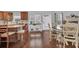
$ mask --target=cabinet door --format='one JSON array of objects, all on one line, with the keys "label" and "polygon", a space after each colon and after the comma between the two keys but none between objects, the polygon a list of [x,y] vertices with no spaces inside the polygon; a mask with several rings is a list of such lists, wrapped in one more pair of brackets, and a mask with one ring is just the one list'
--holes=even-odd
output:
[{"label": "cabinet door", "polygon": [[28,20],[28,12],[21,12],[21,20]]},{"label": "cabinet door", "polygon": [[3,12],[0,11],[0,20],[3,20]]},{"label": "cabinet door", "polygon": [[13,13],[9,12],[4,12],[4,20],[12,20],[13,18]]},{"label": "cabinet door", "polygon": [[8,16],[9,20],[12,20],[13,18],[13,13],[9,12],[8,11]]},{"label": "cabinet door", "polygon": [[4,20],[8,20],[8,12],[4,12],[3,14],[4,16]]}]

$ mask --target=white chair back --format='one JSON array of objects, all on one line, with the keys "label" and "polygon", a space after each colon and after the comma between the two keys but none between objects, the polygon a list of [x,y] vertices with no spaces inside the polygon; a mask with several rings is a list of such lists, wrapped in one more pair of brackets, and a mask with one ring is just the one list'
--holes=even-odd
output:
[{"label": "white chair back", "polygon": [[64,38],[63,36],[64,42],[64,48],[66,43],[67,46],[69,44],[66,42],[69,42],[67,41],[72,42],[72,44],[75,43],[75,46],[78,47],[78,36],[79,28],[78,30],[79,21],[74,19],[69,19],[65,22],[67,23],[63,25],[63,34]]}]

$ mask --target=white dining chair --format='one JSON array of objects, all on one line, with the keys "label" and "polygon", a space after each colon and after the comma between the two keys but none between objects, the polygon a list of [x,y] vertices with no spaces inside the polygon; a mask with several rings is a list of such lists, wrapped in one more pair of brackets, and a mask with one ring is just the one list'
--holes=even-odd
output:
[{"label": "white dining chair", "polygon": [[72,20],[68,20],[66,24],[63,24],[63,38],[64,42],[62,43],[64,43],[63,47],[65,48],[65,45],[68,45],[68,42],[71,42],[73,46],[74,44],[77,49],[78,47],[78,29],[79,21],[74,19],[75,20],[70,19]]}]

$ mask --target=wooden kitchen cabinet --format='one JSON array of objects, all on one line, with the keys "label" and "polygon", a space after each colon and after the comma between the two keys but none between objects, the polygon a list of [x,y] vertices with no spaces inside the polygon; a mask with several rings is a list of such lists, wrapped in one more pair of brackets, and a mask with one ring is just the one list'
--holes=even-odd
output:
[{"label": "wooden kitchen cabinet", "polygon": [[3,13],[4,12],[0,11],[0,20],[3,20]]},{"label": "wooden kitchen cabinet", "polygon": [[28,20],[28,12],[21,12],[21,20]]},{"label": "wooden kitchen cabinet", "polygon": [[12,20],[13,18],[13,13],[11,12],[4,12],[0,11],[0,20]]},{"label": "wooden kitchen cabinet", "polygon": [[4,12],[3,16],[4,14],[4,20],[12,20],[13,16],[13,13],[9,12]]},{"label": "wooden kitchen cabinet", "polygon": [[9,20],[12,20],[13,18],[13,13],[9,12],[8,11],[8,16]]},{"label": "wooden kitchen cabinet", "polygon": [[8,20],[8,12],[4,12],[4,20]]}]

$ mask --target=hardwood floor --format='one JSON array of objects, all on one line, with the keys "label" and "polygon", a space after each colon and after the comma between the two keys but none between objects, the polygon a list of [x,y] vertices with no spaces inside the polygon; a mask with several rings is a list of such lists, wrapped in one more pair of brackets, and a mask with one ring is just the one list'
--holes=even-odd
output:
[{"label": "hardwood floor", "polygon": [[[63,44],[61,43],[59,43],[55,40],[57,39],[52,39],[52,41],[49,41],[49,31],[43,31],[43,36],[42,34],[43,38],[44,39],[32,39],[32,40],[25,38],[28,37],[29,37],[26,32],[24,35],[24,39],[25,39],[23,43],[21,45],[21,41],[20,40],[15,43],[10,43],[9,49],[10,48],[63,48]],[[66,44],[66,48],[75,48],[74,44],[73,47],[69,41],[69,45],[67,46]],[[6,44],[5,42],[4,44]],[[4,46],[3,48],[5,48]]]}]

